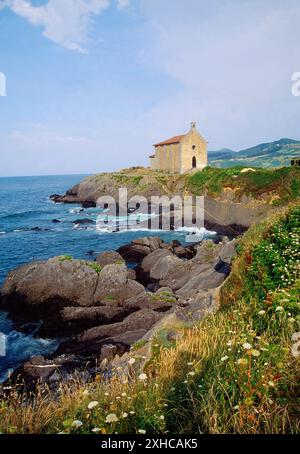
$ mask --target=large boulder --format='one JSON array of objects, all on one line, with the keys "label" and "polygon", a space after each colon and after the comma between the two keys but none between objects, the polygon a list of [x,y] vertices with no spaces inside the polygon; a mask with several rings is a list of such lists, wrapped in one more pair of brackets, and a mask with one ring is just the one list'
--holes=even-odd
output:
[{"label": "large boulder", "polygon": [[125,245],[119,248],[118,252],[127,262],[131,262],[138,263],[145,257],[149,254],[157,249],[161,248],[165,243],[158,237],[144,237],[133,240],[131,244]]},{"label": "large boulder", "polygon": [[22,266],[11,272],[8,276],[2,288],[2,305],[12,314],[21,318],[36,319],[52,314],[66,306],[89,306],[93,304],[94,294],[98,280],[98,275],[91,262],[86,262],[77,260],[73,260],[68,257],[57,257],[44,262],[37,262]]},{"label": "large boulder", "polygon": [[114,251],[104,251],[106,252],[102,252],[96,259],[96,261],[99,265],[103,267],[107,265],[114,264],[122,264],[125,262],[123,258],[118,252]]},{"label": "large boulder", "polygon": [[166,290],[165,292],[161,292],[157,291],[156,293],[143,292],[124,303],[124,308],[132,311],[136,311],[144,309],[147,309],[160,312],[165,312],[172,308],[176,303],[176,297],[172,294],[170,290]]},{"label": "large boulder", "polygon": [[110,265],[106,265],[100,272],[97,287],[94,296],[94,301],[96,305],[100,304],[110,306],[121,306],[125,301],[138,294],[144,291],[144,287],[137,282],[128,278],[128,271],[125,264],[114,264]]},{"label": "large boulder", "polygon": [[157,249],[144,258],[140,266],[139,274],[141,275],[148,276],[150,281],[154,280],[158,281],[162,279],[175,267],[179,266],[184,262],[174,255],[170,250],[166,249]]}]

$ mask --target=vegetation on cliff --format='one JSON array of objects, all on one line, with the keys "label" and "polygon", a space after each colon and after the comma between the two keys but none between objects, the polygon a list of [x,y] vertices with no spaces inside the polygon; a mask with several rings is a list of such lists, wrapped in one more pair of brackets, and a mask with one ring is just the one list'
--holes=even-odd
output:
[{"label": "vegetation on cliff", "polygon": [[177,175],[169,174],[142,168],[124,169],[118,173],[104,174],[99,174],[89,177],[79,184],[79,192],[89,198],[88,192],[100,195],[102,191],[115,191],[119,188],[125,187],[139,195],[150,195],[154,193],[171,195],[178,194],[185,195],[189,194],[202,195],[208,195],[214,197],[220,196],[224,190],[232,190],[235,200],[240,200],[243,195],[249,196],[256,199],[261,199],[274,205],[283,205],[300,197],[300,170],[296,167],[285,167],[277,169],[268,169],[256,168],[251,170],[238,166],[224,169],[208,167],[203,170],[191,174]]},{"label": "vegetation on cliff", "polygon": [[[61,386],[59,395],[51,396],[51,391],[41,387],[33,398],[18,394],[13,388],[8,398],[2,398],[0,405],[0,428],[1,432],[66,433],[191,433],[195,432],[216,433],[300,433],[299,380],[300,376],[299,349],[300,303],[299,299],[300,225],[300,206],[273,215],[260,224],[252,226],[239,242],[238,255],[233,264],[232,272],[222,289],[220,310],[193,327],[176,326],[174,339],[168,339],[163,329],[152,342],[152,355],[142,374],[136,377],[132,375],[129,380],[121,376],[104,383],[97,375],[95,382],[88,384],[74,383]],[[130,361],[134,363],[134,355]]]}]

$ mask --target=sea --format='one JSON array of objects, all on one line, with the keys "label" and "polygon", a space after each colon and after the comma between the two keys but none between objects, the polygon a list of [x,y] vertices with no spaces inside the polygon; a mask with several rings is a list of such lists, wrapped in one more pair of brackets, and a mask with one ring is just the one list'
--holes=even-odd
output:
[{"label": "sea", "polygon": [[[166,241],[176,239],[185,244],[187,231],[151,231],[144,229],[140,229],[138,225],[133,229],[128,231],[123,230],[117,231],[107,223],[100,226],[96,222],[101,214],[97,208],[90,208],[84,209],[78,204],[69,204],[55,203],[48,197],[52,194],[61,194],[83,179],[86,175],[61,175],[57,176],[9,177],[0,178],[0,286],[2,285],[9,271],[21,265],[32,261],[48,259],[55,256],[68,255],[80,259],[93,260],[92,251],[94,256],[106,250],[116,250],[122,245],[130,243],[133,239],[143,236],[159,236]],[[0,382],[5,380],[12,371],[32,356],[51,353],[57,348],[59,340],[35,338],[36,327],[23,327],[22,332],[16,329],[14,322],[10,320],[6,312],[0,310]],[[215,233],[204,231],[204,237],[211,237]],[[86,223],[76,222],[88,219],[94,222]]]}]

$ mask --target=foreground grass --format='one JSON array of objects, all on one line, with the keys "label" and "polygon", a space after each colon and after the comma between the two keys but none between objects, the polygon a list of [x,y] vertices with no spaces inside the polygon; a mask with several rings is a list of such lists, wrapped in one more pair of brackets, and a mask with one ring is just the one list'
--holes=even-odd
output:
[{"label": "foreground grass", "polygon": [[3,399],[0,404],[0,430],[6,433],[175,433],[300,433],[299,344],[295,335],[300,325],[299,276],[300,244],[300,207],[275,215],[263,223],[252,227],[241,240],[231,274],[222,289],[222,306],[218,313],[209,317],[193,328],[181,327],[181,337],[175,342],[166,341],[165,333],[161,332],[153,342],[153,355],[143,375],[126,378],[117,377],[104,384],[98,376],[94,382],[84,385],[76,381],[68,385],[62,385],[55,397],[45,388],[40,387],[34,398],[19,394],[13,389],[9,398]]}]

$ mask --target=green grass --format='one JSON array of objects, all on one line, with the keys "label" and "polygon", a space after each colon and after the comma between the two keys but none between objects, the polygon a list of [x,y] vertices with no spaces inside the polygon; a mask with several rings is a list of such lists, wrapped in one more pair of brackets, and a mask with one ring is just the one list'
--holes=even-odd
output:
[{"label": "green grass", "polygon": [[62,255],[64,256],[59,256],[58,259],[60,262],[68,261],[72,261],[73,259],[74,258],[70,255]]},{"label": "green grass", "polygon": [[271,169],[255,168],[255,172],[249,172],[241,173],[242,167],[235,167],[219,169],[208,167],[201,171],[187,177],[186,183],[189,190],[196,195],[202,195],[206,193],[212,196],[218,196],[224,187],[230,188],[235,190],[237,195],[241,196],[245,194],[253,197],[258,198],[264,194],[272,193],[278,197],[274,205],[282,205],[297,199],[300,195],[300,172],[299,168],[293,167],[283,167],[275,170]]}]

